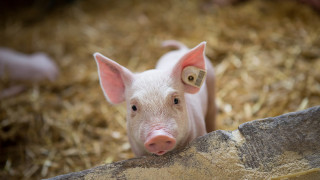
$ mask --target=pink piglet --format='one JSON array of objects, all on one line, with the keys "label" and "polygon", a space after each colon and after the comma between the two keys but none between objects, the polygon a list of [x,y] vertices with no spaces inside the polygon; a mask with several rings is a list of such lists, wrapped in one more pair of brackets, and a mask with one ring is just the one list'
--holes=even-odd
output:
[{"label": "pink piglet", "polygon": [[127,127],[128,135],[131,147],[136,156],[141,156],[151,154],[162,155],[174,149],[186,146],[190,141],[215,129],[215,118],[216,114],[215,95],[215,83],[214,70],[211,63],[205,55],[206,42],[201,43],[193,49],[189,49],[183,44],[177,41],[171,40],[162,42],[164,47],[174,47],[178,50],[171,51],[162,56],[157,63],[156,68],[139,73],[134,73],[110,59],[98,53],[93,54],[97,64],[101,87],[107,100],[113,104],[117,104],[126,101],[127,107]]}]

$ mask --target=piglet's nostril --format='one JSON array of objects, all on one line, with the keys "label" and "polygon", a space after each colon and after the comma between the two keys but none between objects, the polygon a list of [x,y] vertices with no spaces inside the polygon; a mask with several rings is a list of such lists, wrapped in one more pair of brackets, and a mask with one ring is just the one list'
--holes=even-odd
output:
[{"label": "piglet's nostril", "polygon": [[154,143],[149,144],[150,147],[153,147],[157,144]]},{"label": "piglet's nostril", "polygon": [[172,142],[173,141],[166,141],[166,142],[169,146]]}]

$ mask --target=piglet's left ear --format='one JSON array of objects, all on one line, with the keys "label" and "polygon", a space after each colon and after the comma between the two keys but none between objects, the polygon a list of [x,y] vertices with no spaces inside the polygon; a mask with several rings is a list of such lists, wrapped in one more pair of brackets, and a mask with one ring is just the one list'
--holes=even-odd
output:
[{"label": "piglet's left ear", "polygon": [[202,84],[205,79],[206,72],[205,57],[205,52],[206,42],[203,42],[199,44],[199,45],[192,49],[181,58],[178,62],[173,69],[172,74],[173,77],[181,79],[181,80],[184,85],[184,90],[185,92],[193,94],[198,92],[199,91]]}]

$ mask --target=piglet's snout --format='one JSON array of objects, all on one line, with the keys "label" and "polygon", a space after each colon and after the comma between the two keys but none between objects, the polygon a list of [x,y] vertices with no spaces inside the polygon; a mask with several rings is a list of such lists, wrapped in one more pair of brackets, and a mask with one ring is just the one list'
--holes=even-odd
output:
[{"label": "piglet's snout", "polygon": [[162,155],[171,150],[175,147],[176,141],[176,139],[168,133],[162,130],[154,130],[147,138],[147,139],[144,144],[145,148],[151,153],[157,154],[158,155]]}]

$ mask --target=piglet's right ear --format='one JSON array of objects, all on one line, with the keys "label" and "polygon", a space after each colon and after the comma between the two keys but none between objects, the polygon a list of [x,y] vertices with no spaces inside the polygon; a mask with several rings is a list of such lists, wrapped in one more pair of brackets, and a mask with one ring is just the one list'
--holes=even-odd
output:
[{"label": "piglet's right ear", "polygon": [[125,89],[132,81],[133,77],[133,73],[124,67],[120,65],[114,61],[106,57],[99,53],[95,53],[94,56],[95,59],[98,67],[98,71],[100,82],[101,87],[107,100],[111,103],[113,104],[117,104],[123,102],[125,99]]}]

